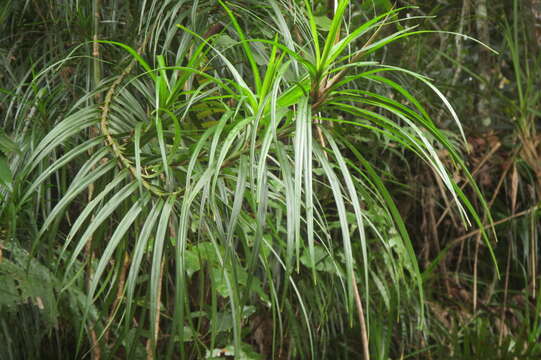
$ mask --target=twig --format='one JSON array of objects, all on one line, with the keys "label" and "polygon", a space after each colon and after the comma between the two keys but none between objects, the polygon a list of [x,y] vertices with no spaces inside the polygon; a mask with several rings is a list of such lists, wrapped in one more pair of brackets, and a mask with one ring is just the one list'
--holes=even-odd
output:
[{"label": "twig", "polygon": [[[483,166],[496,152],[501,146],[501,142],[497,142],[495,146],[485,155],[481,161],[476,167],[472,173],[472,177],[476,177],[474,176],[480,171]],[[446,208],[438,220],[435,226],[439,226],[444,219],[445,217],[451,209],[450,205],[446,207]],[[466,177],[465,181],[460,187],[461,191],[469,182],[469,179],[467,178]],[[457,200],[452,199],[451,203],[453,203]]]},{"label": "twig", "polygon": [[370,359],[368,334],[365,320],[364,316],[364,312],[362,302],[359,291],[357,286],[355,274],[352,272],[352,279],[354,295],[358,314],[360,327],[361,327],[361,339],[363,350],[364,360],[368,360]]},{"label": "twig", "polygon": [[489,226],[494,226],[502,224],[514,219],[528,214],[539,210],[540,204],[535,206],[528,209],[512,215],[500,220],[494,222],[493,224],[484,226],[481,228],[470,232],[454,239],[447,245],[448,250],[449,249],[459,244],[463,241],[475,235],[479,234]]},{"label": "twig", "polygon": [[478,257],[481,240],[481,232],[480,232],[476,235],[475,240],[474,260],[473,275],[473,313],[475,313],[477,308],[478,286]]},{"label": "twig", "polygon": [[[112,323],[113,319],[119,308],[124,294],[126,277],[129,268],[130,262],[130,257],[128,252],[126,252],[124,258],[121,270],[119,277],[118,286],[116,294],[115,299],[111,308],[111,311],[108,318],[107,323],[108,324]],[[104,336],[105,341],[108,342],[109,330],[110,328],[108,327]]]},{"label": "twig", "polygon": [[[478,256],[481,239],[481,233],[476,235],[475,251],[474,255],[473,284],[473,311],[475,312],[477,307],[478,287],[478,276],[477,278],[478,270]],[[499,193],[504,180],[511,166],[514,162],[514,154],[507,164],[502,174],[494,191],[491,199],[488,204],[488,208],[491,209],[494,202],[496,198]],[[485,212],[482,223],[485,226],[487,226],[486,221],[487,215]],[[514,214],[514,206],[512,211]]]},{"label": "twig", "polygon": [[503,338],[503,332],[505,321],[505,315],[507,310],[508,294],[509,284],[510,270],[511,248],[511,242],[509,242],[508,247],[507,261],[506,268],[506,272],[504,286],[504,297],[500,320],[499,329],[498,345],[501,346]]}]

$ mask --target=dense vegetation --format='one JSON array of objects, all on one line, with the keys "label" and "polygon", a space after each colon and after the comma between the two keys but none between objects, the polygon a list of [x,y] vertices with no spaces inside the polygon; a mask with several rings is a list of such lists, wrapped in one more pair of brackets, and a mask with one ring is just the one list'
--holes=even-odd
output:
[{"label": "dense vegetation", "polygon": [[388,1],[256,0],[228,1],[188,0],[1,0],[0,15],[0,359],[350,359],[541,359],[541,134],[541,1],[535,0]]}]

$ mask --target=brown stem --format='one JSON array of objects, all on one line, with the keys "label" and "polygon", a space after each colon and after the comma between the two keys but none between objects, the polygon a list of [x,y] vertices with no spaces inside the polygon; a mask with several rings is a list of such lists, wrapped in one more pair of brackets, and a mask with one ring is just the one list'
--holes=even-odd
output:
[{"label": "brown stem", "polygon": [[212,36],[220,32],[224,28],[223,24],[219,23],[216,23],[209,28],[209,29],[203,36],[204,39],[207,39]]},{"label": "brown stem", "polygon": [[448,250],[449,249],[459,244],[463,241],[467,239],[480,233],[490,226],[494,226],[502,224],[514,219],[531,213],[538,210],[541,206],[539,204],[528,209],[512,215],[500,220],[496,221],[491,225],[486,225],[479,229],[470,232],[454,239],[447,245]]},{"label": "brown stem", "polygon": [[[428,197],[428,201],[427,206],[429,230],[432,236],[435,247],[436,252],[438,255],[441,251],[441,245],[439,239],[438,232],[436,224],[436,217],[435,190],[434,186],[430,186],[427,191]],[[448,276],[447,263],[445,258],[443,258],[439,265],[442,275],[444,287],[445,287],[447,294],[451,294],[451,288]]]},{"label": "brown stem", "polygon": [[473,310],[474,314],[477,308],[478,286],[478,259],[479,249],[481,241],[481,233],[476,234],[475,245],[474,258],[473,279]]},{"label": "brown stem", "polygon": [[[473,311],[475,312],[477,307],[478,289],[478,276],[477,278],[478,270],[478,259],[479,249],[481,241],[481,233],[476,235],[475,251],[474,255],[473,288]],[[509,166],[515,162],[511,160],[506,167],[501,175],[492,197],[488,204],[488,209],[492,208],[492,206],[500,190],[504,180],[511,166]],[[486,223],[487,218],[487,214],[485,212],[482,223],[484,226],[488,226]],[[487,296],[487,300],[492,295],[488,291]],[[514,214],[514,206],[512,211]]]},{"label": "brown stem", "polygon": [[[124,294],[126,277],[129,268],[130,262],[130,258],[128,252],[126,252],[124,258],[121,271],[119,277],[118,286],[115,298],[106,324],[112,323],[114,317],[117,312]],[[104,334],[104,338],[107,343],[109,334],[109,326]]]},{"label": "brown stem", "polygon": [[503,338],[503,334],[505,323],[505,317],[507,309],[508,295],[509,284],[510,270],[511,248],[512,242],[509,242],[508,247],[508,252],[506,268],[504,286],[504,296],[503,305],[500,317],[499,333],[498,344],[501,346]]},{"label": "brown stem", "polygon": [[352,282],[355,300],[356,305],[358,314],[359,322],[361,329],[361,339],[363,350],[364,360],[370,360],[369,345],[369,341],[367,329],[361,297],[358,289],[357,284],[356,278],[354,273],[352,273]]}]

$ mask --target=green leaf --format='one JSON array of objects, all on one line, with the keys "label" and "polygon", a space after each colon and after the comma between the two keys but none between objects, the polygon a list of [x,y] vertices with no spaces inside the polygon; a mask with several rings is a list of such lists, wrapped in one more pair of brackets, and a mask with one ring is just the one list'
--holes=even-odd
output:
[{"label": "green leaf", "polygon": [[[315,268],[315,270],[335,274],[337,273],[337,268],[333,262],[332,257],[323,247],[319,246],[314,246],[314,261],[312,262],[311,254],[308,248],[305,248],[301,257],[300,258],[301,263],[305,266],[309,268]],[[315,266],[311,265],[315,263]]]},{"label": "green leaf", "polygon": [[9,138],[2,129],[0,129],[0,152],[5,153],[3,154],[8,155],[14,152],[20,152],[19,149],[18,145]]},{"label": "green leaf", "polygon": [[392,5],[390,0],[364,0],[361,6],[361,9],[365,11],[370,10],[374,8],[378,11],[389,11],[392,9]]},{"label": "green leaf", "polygon": [[318,28],[323,31],[329,31],[332,23],[332,20],[330,19],[326,16],[317,16],[313,18]]},{"label": "green leaf", "polygon": [[5,185],[10,187],[12,183],[13,179],[11,170],[10,169],[9,164],[6,158],[2,156],[0,156],[0,185]]}]

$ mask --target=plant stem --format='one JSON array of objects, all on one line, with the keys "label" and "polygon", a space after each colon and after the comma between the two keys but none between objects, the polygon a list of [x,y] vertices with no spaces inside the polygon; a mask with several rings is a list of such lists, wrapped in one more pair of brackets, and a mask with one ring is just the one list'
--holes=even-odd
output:
[{"label": "plant stem", "polygon": [[364,360],[370,360],[369,346],[369,342],[367,329],[361,297],[358,289],[357,284],[356,278],[354,273],[352,273],[353,288],[360,326],[361,328],[361,341],[362,343]]}]

